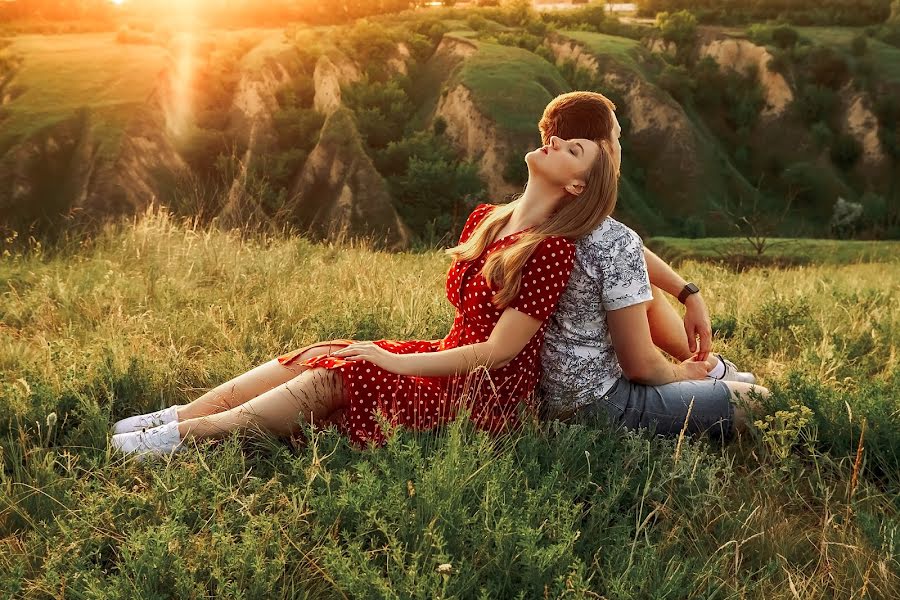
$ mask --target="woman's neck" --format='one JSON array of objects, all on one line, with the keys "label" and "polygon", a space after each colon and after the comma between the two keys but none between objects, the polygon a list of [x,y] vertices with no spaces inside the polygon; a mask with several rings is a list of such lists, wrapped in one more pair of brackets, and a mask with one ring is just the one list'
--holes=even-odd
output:
[{"label": "woman's neck", "polygon": [[556,212],[562,199],[558,186],[550,186],[539,180],[529,180],[524,193],[517,199],[515,208],[510,216],[508,226],[515,231],[538,225],[546,221]]}]

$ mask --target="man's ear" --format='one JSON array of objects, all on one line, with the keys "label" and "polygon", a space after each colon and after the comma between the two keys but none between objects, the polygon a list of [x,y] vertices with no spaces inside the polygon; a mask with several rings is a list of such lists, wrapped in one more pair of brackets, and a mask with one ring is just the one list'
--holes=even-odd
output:
[{"label": "man's ear", "polygon": [[574,196],[578,196],[583,192],[584,188],[584,181],[580,180],[574,180],[564,187],[566,191]]}]

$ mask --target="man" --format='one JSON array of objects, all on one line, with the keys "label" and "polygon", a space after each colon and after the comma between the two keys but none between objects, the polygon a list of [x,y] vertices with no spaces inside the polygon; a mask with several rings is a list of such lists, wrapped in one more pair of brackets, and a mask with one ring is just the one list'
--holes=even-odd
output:
[{"label": "man", "polygon": [[[551,317],[542,354],[543,372],[542,390],[548,417],[564,418],[586,414],[606,417],[630,427],[654,427],[661,433],[677,433],[691,412],[689,432],[709,431],[717,427],[723,438],[729,437],[734,427],[744,428],[749,416],[733,402],[752,392],[765,395],[766,389],[753,386],[753,374],[739,372],[731,362],[711,352],[711,328],[707,308],[697,286],[684,279],[644,246],[635,232],[610,217],[600,227],[577,242],[575,269],[555,315]],[[615,116],[615,105],[600,93],[574,92],[556,97],[546,108],[539,125],[544,144],[552,144],[561,139],[583,138],[606,141],[617,167],[621,164],[621,147],[618,141],[621,129]],[[664,297],[664,292],[676,297],[687,308],[683,321]],[[681,362],[674,365],[662,356],[660,350]]]},{"label": "man", "polygon": [[[705,301],[696,285],[688,283],[665,262],[646,247],[643,251],[652,287],[653,299],[648,309],[648,318],[654,343],[662,350],[681,362],[696,353],[698,360],[707,360],[710,351],[712,334],[710,319]],[[560,95],[548,104],[539,123],[539,127],[543,144],[547,144],[552,135],[564,139],[582,138],[591,139],[609,139],[613,128],[612,102],[599,93],[578,91]],[[682,330],[682,320],[660,292],[665,292],[680,300],[685,307]]]}]

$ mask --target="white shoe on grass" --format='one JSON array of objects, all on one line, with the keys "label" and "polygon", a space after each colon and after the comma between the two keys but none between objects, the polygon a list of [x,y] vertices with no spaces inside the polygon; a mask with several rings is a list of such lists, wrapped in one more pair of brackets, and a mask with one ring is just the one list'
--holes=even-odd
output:
[{"label": "white shoe on grass", "polygon": [[724,381],[731,381],[752,384],[756,384],[756,377],[750,372],[739,371],[735,364],[731,361],[725,358],[720,354],[715,354],[724,367],[724,374],[719,377],[713,377],[713,379]]},{"label": "white shoe on grass", "polygon": [[143,460],[146,454],[154,455],[169,454],[182,451],[185,447],[182,442],[177,421],[148,429],[113,435],[111,442],[112,447],[125,454],[133,454],[137,460]]},{"label": "white shoe on grass", "polygon": [[129,417],[118,421],[113,425],[112,432],[115,435],[138,431],[164,425],[173,422],[178,422],[177,413],[177,409],[184,405],[179,404],[153,412]]}]

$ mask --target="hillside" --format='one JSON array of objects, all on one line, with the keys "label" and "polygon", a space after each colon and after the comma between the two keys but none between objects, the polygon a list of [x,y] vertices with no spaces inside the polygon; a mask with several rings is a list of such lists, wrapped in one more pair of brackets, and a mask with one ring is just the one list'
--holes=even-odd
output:
[{"label": "hillside", "polygon": [[[772,235],[889,238],[898,236],[900,128],[900,49],[853,27],[799,27],[789,40],[773,26],[697,27],[676,40],[666,27],[626,26],[587,7],[567,18],[490,9],[411,12],[334,27],[186,31],[150,36],[132,33],[10,36],[0,59],[0,199],[1,227],[45,235],[140,211],[153,202],[230,227],[312,230],[313,235],[376,236],[393,248],[452,239],[469,207],[486,199],[497,202],[522,189],[526,174],[522,155],[538,143],[536,123],[547,100],[571,88],[600,90],[617,102],[623,129],[623,181],[618,216],[646,235],[717,236],[740,233],[749,219]],[[332,173],[321,161],[340,152],[322,129],[329,115],[343,107],[349,110],[359,143],[347,145],[338,170]],[[315,213],[337,221],[320,227]]]}]

